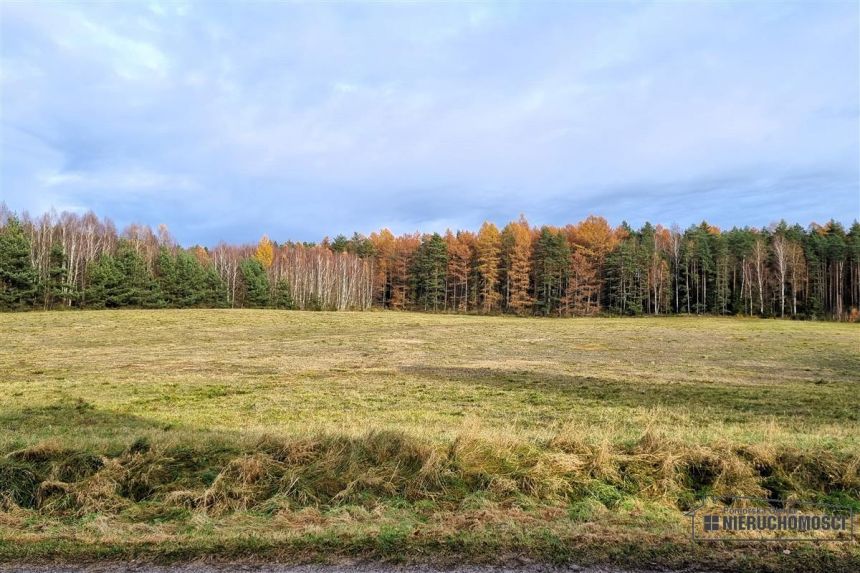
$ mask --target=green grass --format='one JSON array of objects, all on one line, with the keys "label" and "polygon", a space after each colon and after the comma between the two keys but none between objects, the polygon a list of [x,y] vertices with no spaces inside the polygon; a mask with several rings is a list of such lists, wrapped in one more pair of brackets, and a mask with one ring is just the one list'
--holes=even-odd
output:
[{"label": "green grass", "polygon": [[543,560],[773,570],[789,567],[856,570],[860,559],[856,544],[779,545],[753,544],[743,549],[689,544],[683,511],[705,496],[754,495],[860,504],[860,329],[849,324],[706,318],[541,319],[386,313],[185,310],[0,314],[0,560],[98,557],[178,559],[213,553],[226,559],[251,555],[303,560],[341,554],[406,559],[496,560],[522,554]]}]

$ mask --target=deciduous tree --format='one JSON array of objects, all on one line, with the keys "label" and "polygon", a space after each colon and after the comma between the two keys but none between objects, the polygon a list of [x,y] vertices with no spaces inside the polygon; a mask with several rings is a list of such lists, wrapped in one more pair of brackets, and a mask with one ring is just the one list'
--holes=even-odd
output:
[{"label": "deciduous tree", "polygon": [[486,313],[492,312],[498,309],[498,302],[500,297],[498,289],[499,269],[500,263],[501,238],[498,228],[490,222],[485,222],[478,233],[477,238],[477,268],[480,278],[480,296],[482,309]]}]

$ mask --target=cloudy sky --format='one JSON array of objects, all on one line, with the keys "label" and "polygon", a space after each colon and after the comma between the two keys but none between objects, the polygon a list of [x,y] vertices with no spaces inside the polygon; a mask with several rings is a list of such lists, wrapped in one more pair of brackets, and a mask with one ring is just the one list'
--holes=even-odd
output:
[{"label": "cloudy sky", "polygon": [[486,218],[502,224],[522,212],[535,224],[564,224],[598,213],[613,222],[687,224],[706,219],[720,226],[763,225],[782,218],[803,223],[834,218],[849,222],[860,215],[860,16],[857,2],[810,3],[756,2],[661,3],[616,2],[371,4],[230,2],[42,3],[0,3],[0,198],[15,211],[93,210],[118,222],[166,223],[182,242],[255,241],[264,231],[276,239],[317,240],[323,236],[388,227],[397,232],[476,227]]}]

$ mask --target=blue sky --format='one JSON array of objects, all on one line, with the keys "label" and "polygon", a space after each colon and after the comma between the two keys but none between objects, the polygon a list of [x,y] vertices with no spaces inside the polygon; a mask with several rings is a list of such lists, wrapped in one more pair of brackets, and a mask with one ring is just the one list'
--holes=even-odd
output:
[{"label": "blue sky", "polygon": [[835,218],[849,222],[860,215],[860,16],[857,2],[758,3],[536,2],[395,4],[168,2],[114,3],[2,3],[0,10],[0,198],[16,211],[89,210],[117,222],[166,223],[184,244],[255,241],[264,231],[275,239],[317,240],[323,236],[389,227],[396,232],[475,228],[486,218],[502,224],[523,212],[534,224],[562,224],[600,213],[612,222],[688,224],[705,219],[720,226],[768,224],[781,218],[804,223]]}]

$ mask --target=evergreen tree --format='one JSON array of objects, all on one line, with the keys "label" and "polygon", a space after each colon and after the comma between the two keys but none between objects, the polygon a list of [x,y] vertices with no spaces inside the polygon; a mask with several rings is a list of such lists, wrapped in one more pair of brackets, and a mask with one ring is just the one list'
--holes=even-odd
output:
[{"label": "evergreen tree", "polygon": [[66,284],[66,276],[65,255],[62,247],[58,242],[52,245],[49,257],[49,264],[47,280],[43,283],[43,295],[44,305],[46,309],[51,309],[70,296]]},{"label": "evergreen tree", "polygon": [[179,285],[178,294],[178,299],[175,301],[178,306],[184,308],[200,306],[207,295],[206,290],[206,274],[205,270],[196,258],[189,253],[183,250],[179,250],[175,257],[175,263],[177,276]]},{"label": "evergreen tree", "polygon": [[416,253],[411,274],[414,297],[415,303],[425,310],[437,310],[444,308],[446,289],[446,275],[448,259],[447,244],[437,232],[432,235],[425,235]]},{"label": "evergreen tree", "polygon": [[265,308],[270,304],[269,283],[268,278],[262,264],[259,259],[255,258],[243,259],[240,265],[240,273],[244,289],[244,295],[243,302],[245,307],[254,308]]},{"label": "evergreen tree", "polygon": [[695,294],[692,310],[697,314],[707,313],[710,309],[709,301],[714,265],[711,249],[711,228],[703,221],[699,226],[691,228],[689,232],[690,262],[692,266],[688,269],[691,281],[691,288]]},{"label": "evergreen tree", "polygon": [[364,258],[374,257],[376,254],[376,249],[374,243],[368,238],[356,232],[350,240],[349,243],[349,247],[348,251],[359,256],[359,257]]},{"label": "evergreen tree", "polygon": [[203,292],[203,297],[201,301],[201,307],[208,308],[221,308],[230,307],[227,286],[218,273],[214,266],[208,265],[205,269]]},{"label": "evergreen tree", "polygon": [[726,234],[727,247],[733,266],[732,289],[731,301],[732,311],[737,314],[748,314],[752,313],[751,287],[750,264],[755,237],[752,230],[734,228]]},{"label": "evergreen tree", "polygon": [[561,313],[561,305],[569,267],[570,249],[566,238],[560,233],[548,227],[543,227],[536,244],[534,269],[535,269],[536,308],[538,313],[548,316],[552,314]]},{"label": "evergreen tree", "polygon": [[212,269],[207,270],[192,253],[181,249],[177,250],[175,254],[166,248],[162,248],[157,259],[157,271],[159,284],[167,305],[174,308],[185,308],[215,306],[221,306],[219,302],[222,288],[216,272]]},{"label": "evergreen tree", "polygon": [[851,320],[857,320],[860,316],[860,222],[855,221],[852,225],[846,238],[848,257],[848,275],[849,293],[848,298],[852,313]]},{"label": "evergreen tree", "polygon": [[330,247],[332,251],[337,252],[347,252],[349,248],[349,241],[345,235],[339,233],[331,243]]},{"label": "evergreen tree", "polygon": [[621,226],[622,238],[614,250],[608,255],[606,263],[606,280],[608,307],[611,311],[620,314],[636,314],[641,313],[641,298],[637,281],[637,270],[640,264],[638,260],[639,242],[638,234],[625,222]]},{"label": "evergreen tree", "polygon": [[822,227],[813,224],[804,238],[803,248],[809,271],[809,285],[804,306],[806,315],[812,318],[824,316],[826,312],[827,296],[827,245],[826,230]]},{"label": "evergreen tree", "polygon": [[841,318],[845,309],[844,304],[844,296],[846,279],[845,268],[845,263],[849,253],[847,236],[843,226],[835,220],[831,220],[826,227],[826,253],[828,277],[827,304],[832,316],[836,318]]},{"label": "evergreen tree", "polygon": [[88,306],[99,308],[116,308],[127,307],[150,308],[164,306],[161,289],[147,267],[144,259],[130,244],[123,242],[118,248],[115,256],[104,254],[90,267],[89,280],[85,301]]},{"label": "evergreen tree", "polygon": [[123,279],[113,256],[109,254],[103,254],[88,268],[88,286],[84,296],[84,305],[93,308],[110,308],[118,306],[119,294]]},{"label": "evergreen tree", "polygon": [[161,247],[156,263],[157,278],[167,306],[174,308],[180,307],[179,301],[181,297],[181,290],[184,288],[179,279],[175,257],[167,247]]},{"label": "evergreen tree", "polygon": [[30,243],[20,222],[12,216],[0,231],[0,309],[9,310],[19,310],[32,307],[38,294],[39,284],[38,274],[30,259]]},{"label": "evergreen tree", "polygon": [[729,314],[731,305],[730,274],[730,264],[728,244],[725,233],[715,233],[710,235],[710,245],[709,250],[712,256],[714,272],[713,275],[713,305],[711,311],[718,314]]},{"label": "evergreen tree", "polygon": [[282,309],[291,310],[295,309],[295,304],[293,299],[291,286],[288,281],[282,279],[276,283],[273,299],[273,305],[275,308]]}]

